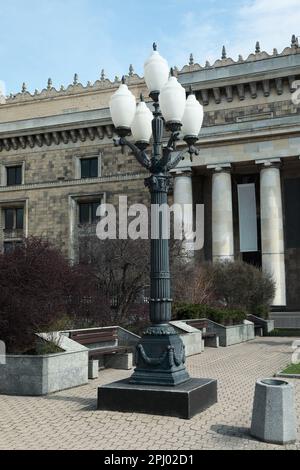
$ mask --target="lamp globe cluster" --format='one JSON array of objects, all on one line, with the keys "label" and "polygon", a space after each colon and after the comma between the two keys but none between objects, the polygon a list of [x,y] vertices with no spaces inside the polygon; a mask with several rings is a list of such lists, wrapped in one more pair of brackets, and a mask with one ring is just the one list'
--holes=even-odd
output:
[{"label": "lamp globe cluster", "polygon": [[[197,142],[203,121],[203,108],[196,98],[196,96],[191,92],[186,100],[185,90],[174,75],[173,68],[169,74],[169,67],[167,61],[158,53],[156,44],[154,44],[152,53],[144,65],[144,74],[147,87],[149,91],[149,95],[155,103],[159,103],[160,109],[168,130],[173,132],[181,130],[182,138],[187,141],[192,139]],[[112,96],[110,102],[110,110],[112,119],[117,132],[120,136],[124,137],[132,133],[134,139],[137,144],[144,145],[149,144],[152,134],[152,126],[153,114],[141,96],[141,100],[137,105],[135,97],[128,88],[123,77],[122,82],[119,88]]]}]

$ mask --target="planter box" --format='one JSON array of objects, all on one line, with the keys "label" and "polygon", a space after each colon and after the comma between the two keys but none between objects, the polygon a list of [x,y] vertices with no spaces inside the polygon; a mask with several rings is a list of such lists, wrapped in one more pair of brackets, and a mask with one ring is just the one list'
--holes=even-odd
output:
[{"label": "planter box", "polygon": [[247,315],[248,320],[252,322],[256,325],[261,327],[263,331],[263,335],[266,336],[271,332],[274,330],[275,326],[274,320],[268,320],[258,317],[254,315]]},{"label": "planter box", "polygon": [[276,377],[290,379],[300,379],[300,374],[287,374],[283,372],[280,372],[276,374]]},{"label": "planter box", "polygon": [[173,321],[169,323],[175,328],[175,329],[180,336],[185,346],[185,352],[187,357],[202,353],[203,352],[202,337],[202,332],[199,330],[181,321]]},{"label": "planter box", "polygon": [[208,319],[193,319],[191,320],[185,320],[182,322],[191,322],[204,321],[209,325],[203,332],[214,333],[218,339],[217,344],[214,345],[214,347],[219,347],[217,346],[225,347],[237,344],[255,339],[255,331],[254,324],[246,320],[244,324],[229,326],[224,326],[214,322]]},{"label": "planter box", "polygon": [[82,385],[88,383],[88,349],[64,337],[61,338],[60,347],[65,350],[62,353],[40,356],[6,355],[6,364],[0,365],[0,394],[24,396],[37,396],[46,395],[58,391]]},{"label": "planter box", "polygon": [[207,320],[208,324],[208,331],[216,333],[219,338],[219,346],[225,347],[256,339],[255,338],[255,332],[254,323],[246,321],[244,324],[229,326],[224,326],[216,323],[210,320]]}]

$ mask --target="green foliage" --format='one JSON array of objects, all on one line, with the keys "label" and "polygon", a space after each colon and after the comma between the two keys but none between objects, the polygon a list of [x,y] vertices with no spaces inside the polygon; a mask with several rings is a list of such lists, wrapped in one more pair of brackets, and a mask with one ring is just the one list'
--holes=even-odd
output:
[{"label": "green foliage", "polygon": [[63,352],[63,349],[60,348],[59,345],[56,344],[51,342],[45,341],[41,341],[37,343],[35,350],[32,351],[32,354],[41,355],[46,355],[55,354]]},{"label": "green foliage", "polygon": [[286,369],[282,371],[285,374],[291,374],[300,375],[300,364],[290,364]]},{"label": "green foliage", "polygon": [[180,320],[197,319],[206,318],[225,326],[240,324],[246,319],[246,314],[243,310],[239,310],[224,308],[219,308],[211,307],[207,305],[195,304],[177,304],[174,309],[174,313],[177,319]]},{"label": "green foliage", "polygon": [[300,329],[286,328],[287,329],[281,328],[275,328],[273,331],[268,334],[268,336],[273,337],[296,337],[300,338]]}]

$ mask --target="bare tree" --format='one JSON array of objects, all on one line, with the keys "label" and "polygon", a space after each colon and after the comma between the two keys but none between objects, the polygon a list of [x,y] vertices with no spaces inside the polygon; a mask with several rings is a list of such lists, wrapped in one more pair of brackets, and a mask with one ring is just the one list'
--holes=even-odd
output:
[{"label": "bare tree", "polygon": [[81,263],[90,265],[99,289],[105,297],[110,298],[111,306],[111,319],[113,323],[125,324],[130,322],[130,314],[133,304],[137,302],[143,305],[143,297],[147,296],[149,285],[149,245],[148,241],[140,240],[108,240],[102,241],[98,240],[92,244],[81,245]]}]

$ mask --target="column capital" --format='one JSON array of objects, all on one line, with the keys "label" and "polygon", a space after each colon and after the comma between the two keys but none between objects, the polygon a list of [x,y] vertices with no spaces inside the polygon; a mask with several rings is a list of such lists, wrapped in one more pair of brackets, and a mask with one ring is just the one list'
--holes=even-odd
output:
[{"label": "column capital", "polygon": [[193,168],[189,165],[185,165],[181,164],[183,165],[177,167],[170,171],[170,174],[175,177],[178,176],[187,176],[192,175],[193,171]]},{"label": "column capital", "polygon": [[210,170],[212,170],[217,173],[224,172],[230,172],[232,167],[231,163],[222,163],[220,164],[213,164],[207,165],[207,169]]},{"label": "column capital", "polygon": [[180,167],[175,169],[170,172],[174,177],[183,176],[191,176],[193,172],[191,167],[185,166],[187,167]]},{"label": "column capital", "polygon": [[281,158],[272,158],[270,159],[266,159],[256,160],[255,163],[257,165],[261,165],[261,169],[272,168],[279,168],[281,165]]}]

